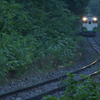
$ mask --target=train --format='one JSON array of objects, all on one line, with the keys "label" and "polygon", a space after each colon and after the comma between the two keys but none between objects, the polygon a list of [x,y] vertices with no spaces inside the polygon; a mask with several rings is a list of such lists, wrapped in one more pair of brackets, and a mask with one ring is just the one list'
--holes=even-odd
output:
[{"label": "train", "polygon": [[83,18],[82,16],[81,23],[82,23],[81,34],[83,36],[91,37],[95,37],[97,32],[98,22],[98,18],[95,16],[84,16]]}]

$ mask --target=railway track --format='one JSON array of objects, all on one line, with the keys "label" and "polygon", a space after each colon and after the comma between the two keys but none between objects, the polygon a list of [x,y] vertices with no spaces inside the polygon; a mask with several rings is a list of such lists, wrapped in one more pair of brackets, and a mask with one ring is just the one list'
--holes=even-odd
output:
[{"label": "railway track", "polygon": [[[43,96],[45,96],[49,94],[53,94],[57,92],[62,91],[66,88],[64,87],[66,86],[62,85],[61,86],[62,80],[66,79],[67,75],[62,75],[64,76],[60,76],[56,78],[48,80],[49,81],[45,81],[41,83],[39,83],[35,85],[30,86],[17,90],[11,91],[1,94],[0,95],[0,100],[41,100]],[[73,72],[70,73],[75,74],[75,79],[78,81],[82,81],[86,79],[84,78],[85,79],[81,79],[80,75],[83,74],[93,77],[99,74],[100,72],[98,64],[99,66],[100,64],[100,58],[97,58],[96,60],[91,63],[87,65],[82,67],[82,68],[77,70]],[[88,40],[91,45],[95,51],[99,54],[100,54],[100,49],[96,42],[95,42],[93,38],[88,38]],[[95,69],[94,65],[97,66]]]},{"label": "railway track", "polygon": [[87,38],[92,47],[97,53],[98,54],[100,54],[100,49],[99,45],[95,39],[93,38]]}]

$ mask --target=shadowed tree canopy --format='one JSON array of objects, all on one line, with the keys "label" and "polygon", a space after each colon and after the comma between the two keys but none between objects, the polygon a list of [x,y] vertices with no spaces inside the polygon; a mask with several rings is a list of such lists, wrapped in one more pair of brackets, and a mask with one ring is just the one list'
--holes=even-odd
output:
[{"label": "shadowed tree canopy", "polygon": [[84,13],[85,9],[87,6],[90,0],[64,0],[67,5],[68,9],[75,13],[75,14],[79,14],[80,15]]},{"label": "shadowed tree canopy", "polygon": [[[74,13],[80,15],[84,13],[84,11],[88,4],[90,0],[30,0],[31,3],[34,3],[34,6],[37,6],[41,8],[46,8],[44,9],[48,10],[48,8],[52,7],[50,8],[55,9],[55,6],[58,6],[53,4],[56,3],[56,4],[60,2],[58,1],[64,1],[65,3],[65,5],[63,6],[65,6]],[[28,4],[29,2],[27,0],[13,0],[13,3],[15,1],[16,2],[23,3],[26,4],[24,3]],[[12,2],[12,0],[6,0],[11,2]]]}]

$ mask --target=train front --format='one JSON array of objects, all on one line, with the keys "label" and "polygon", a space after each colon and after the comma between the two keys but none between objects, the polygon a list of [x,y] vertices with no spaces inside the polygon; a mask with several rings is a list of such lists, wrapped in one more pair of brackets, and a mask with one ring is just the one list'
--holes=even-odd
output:
[{"label": "train front", "polygon": [[97,29],[98,25],[98,18],[94,16],[95,17],[91,16],[85,16],[83,17],[82,18],[82,35],[85,36],[91,37],[92,36],[96,36]]}]

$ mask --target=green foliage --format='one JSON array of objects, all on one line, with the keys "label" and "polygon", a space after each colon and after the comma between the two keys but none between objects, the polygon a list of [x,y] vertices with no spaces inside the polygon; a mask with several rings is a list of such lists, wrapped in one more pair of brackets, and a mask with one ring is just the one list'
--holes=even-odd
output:
[{"label": "green foliage", "polygon": [[21,34],[25,34],[29,32],[30,32],[31,29],[32,31],[32,27],[30,18],[27,11],[24,11],[24,9],[22,5],[17,3],[11,2],[13,3],[10,3],[5,0],[1,0],[0,3],[0,32],[2,32],[10,34],[14,32],[17,32]]},{"label": "green foliage", "polygon": [[24,37],[15,33],[11,34],[13,35],[8,35],[3,33],[2,36],[2,38],[0,38],[1,42],[0,40],[0,76],[6,75],[10,70],[18,70],[22,71],[21,70],[23,71],[28,69],[29,64],[31,64],[33,59],[34,59],[34,57],[33,53],[36,49],[35,44],[35,39],[31,39],[33,38],[30,39],[30,38],[31,36]]},{"label": "green foliage", "polygon": [[57,100],[57,98],[50,96],[45,97],[46,100]]},{"label": "green foliage", "polygon": [[78,47],[74,45],[78,44],[77,43],[75,40],[69,37],[70,38],[57,39],[49,40],[46,42],[40,42],[42,43],[39,49],[38,54],[39,57],[38,57],[40,60],[39,66],[43,67],[42,68],[46,66],[44,65],[53,66],[51,67],[56,67],[60,65],[66,65],[72,61],[73,61],[73,60],[76,55]]},{"label": "green foliage", "polygon": [[64,0],[65,2],[66,4],[67,2],[67,7],[73,12],[76,14],[79,14],[80,15],[84,13],[85,9],[87,6],[90,0]]},{"label": "green foliage", "polygon": [[79,22],[76,20],[79,20],[77,15],[72,14],[66,7],[65,9],[66,4],[62,1],[56,0],[38,0],[40,1],[34,0],[30,0],[28,3],[27,0],[1,0],[0,3],[0,54],[0,61],[1,59],[0,66],[0,75],[3,76],[7,75],[11,70],[15,70],[19,72],[23,72],[29,68],[29,65],[34,65],[33,68],[34,70],[34,66],[37,66],[37,69],[42,69],[48,67],[51,69],[59,66],[60,65],[66,65],[66,66],[71,63],[74,62],[74,58],[78,56],[78,45],[77,45],[79,40],[75,37],[75,33],[77,33],[78,29]]},{"label": "green foliage", "polygon": [[96,86],[96,82],[89,78],[85,81],[81,83],[77,82],[73,79],[73,75],[70,75],[67,80],[66,83],[66,89],[63,96],[59,98],[52,97],[48,96],[44,99],[47,100],[99,100],[100,98],[100,88],[99,88],[97,84]]}]

